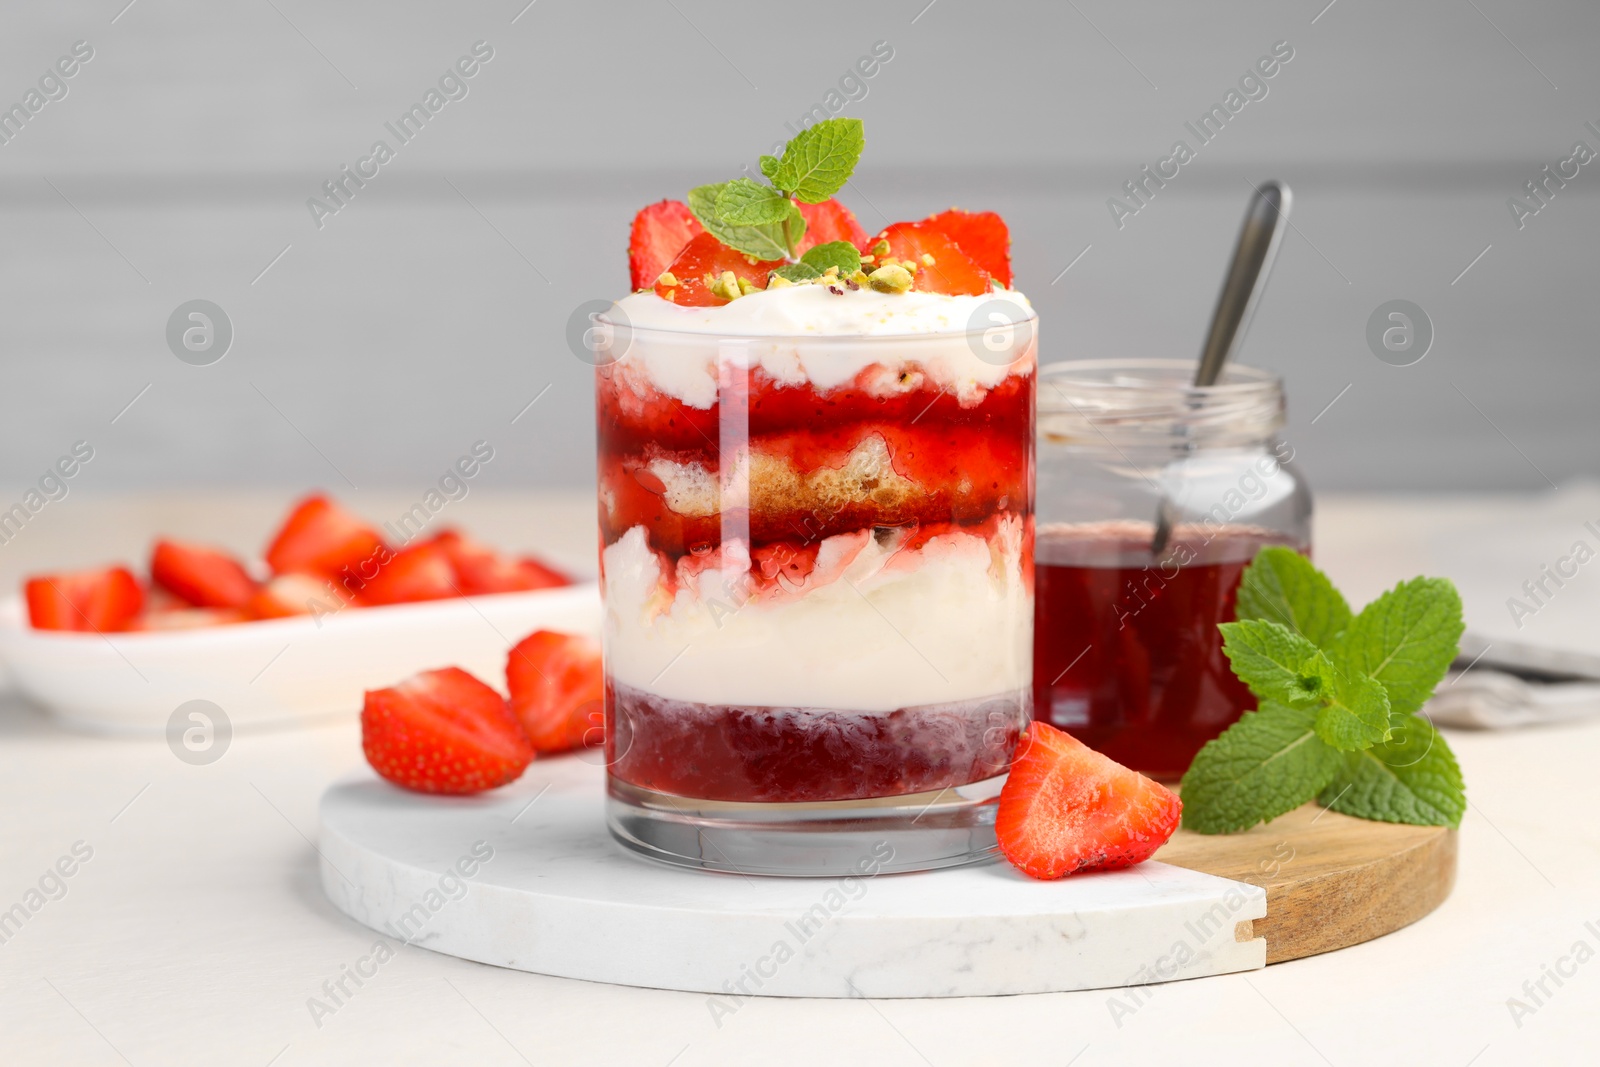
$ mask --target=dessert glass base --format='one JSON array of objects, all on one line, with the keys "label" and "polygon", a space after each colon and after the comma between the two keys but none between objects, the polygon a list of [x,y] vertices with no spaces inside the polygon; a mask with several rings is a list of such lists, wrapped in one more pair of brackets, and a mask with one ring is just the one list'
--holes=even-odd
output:
[{"label": "dessert glass base", "polygon": [[997,797],[1006,778],[1003,774],[966,785],[904,796],[845,801],[748,804],[692,799],[640,789],[612,776],[608,785],[607,822],[614,839],[638,854],[676,865],[735,874],[802,877],[836,877],[859,873],[908,873],[982,863],[997,854],[994,825]]}]

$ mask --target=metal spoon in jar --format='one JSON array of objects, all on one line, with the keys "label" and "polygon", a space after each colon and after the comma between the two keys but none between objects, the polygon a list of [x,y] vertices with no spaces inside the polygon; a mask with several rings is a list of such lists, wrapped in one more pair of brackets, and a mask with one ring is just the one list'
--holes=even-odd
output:
[{"label": "metal spoon in jar", "polygon": [[[1225,365],[1244,340],[1259,299],[1265,289],[1291,207],[1292,196],[1287,184],[1269,180],[1258,187],[1248,206],[1231,262],[1219,296],[1193,384],[1197,389],[1212,386],[1219,380]],[[1173,530],[1171,502],[1164,493],[1157,510],[1157,526],[1150,546],[1151,556],[1159,556],[1166,548]]]}]

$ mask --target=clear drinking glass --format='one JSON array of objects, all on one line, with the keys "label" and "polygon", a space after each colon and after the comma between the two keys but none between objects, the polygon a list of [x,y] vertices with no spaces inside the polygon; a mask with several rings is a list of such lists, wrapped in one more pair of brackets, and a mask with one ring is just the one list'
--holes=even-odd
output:
[{"label": "clear drinking glass", "polygon": [[[1191,361],[1127,359],[1057,363],[1040,369],[1034,717],[1063,729],[1121,763],[1156,777],[1179,778],[1201,746],[1255,705],[1254,697],[1231,673],[1216,624],[1234,619],[1234,597],[1240,574],[1261,546],[1277,543],[1310,552],[1311,495],[1292,463],[1293,447],[1281,438],[1285,406],[1281,380],[1261,370],[1232,364],[1214,387],[1194,388]],[[1166,508],[1172,531],[1166,545],[1154,551],[1157,511]]]},{"label": "clear drinking glass", "polygon": [[629,327],[615,315],[599,317],[591,340],[596,367],[610,829],[626,846],[665,861],[744,873],[839,875],[873,852],[886,872],[971,863],[994,852],[993,803],[1029,714],[1031,685],[1033,420],[1036,319],[985,331],[893,336],[726,336]]}]

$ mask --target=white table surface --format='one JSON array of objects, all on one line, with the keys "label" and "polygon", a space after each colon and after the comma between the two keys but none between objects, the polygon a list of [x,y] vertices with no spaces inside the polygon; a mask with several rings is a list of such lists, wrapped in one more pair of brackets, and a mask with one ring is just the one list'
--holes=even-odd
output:
[{"label": "white table surface", "polygon": [[[372,948],[375,935],[336,912],[322,896],[313,849],[318,798],[327,784],[361,764],[357,721],[237,736],[223,759],[206,767],[180,763],[161,740],[113,739],[70,733],[10,695],[0,698],[0,911],[11,907],[78,841],[94,850],[54,898],[0,946],[0,1060],[8,1064],[545,1064],[935,1064],[1200,1063],[1464,1064],[1590,1062],[1600,1043],[1592,1021],[1600,1000],[1600,955],[1581,964],[1531,1013],[1514,1020],[1506,1000],[1517,997],[1581,940],[1600,951],[1599,723],[1491,735],[1451,733],[1473,801],[1461,831],[1460,879],[1450,900],[1419,924],[1364,945],[1255,972],[1158,986],[1146,990],[927,1001],[750,1000],[717,1024],[703,995],[608,986],[506,971],[406,947],[318,1027],[306,1002]],[[1576,537],[1576,518],[1600,516],[1600,495],[1585,490],[1552,497],[1322,498],[1316,557],[1357,602],[1414,573],[1446,573],[1464,583],[1470,617],[1491,624],[1518,583]],[[139,556],[152,533],[171,530],[252,549],[282,506],[281,494],[205,494],[109,499],[69,497],[0,549],[0,583],[37,567]],[[541,547],[579,567],[593,560],[588,496],[493,497],[477,493],[446,516],[497,542]],[[1600,652],[1600,632],[1578,625],[1600,602],[1600,570],[1562,590],[1563,643]],[[410,501],[366,493],[360,509],[382,517]]]}]

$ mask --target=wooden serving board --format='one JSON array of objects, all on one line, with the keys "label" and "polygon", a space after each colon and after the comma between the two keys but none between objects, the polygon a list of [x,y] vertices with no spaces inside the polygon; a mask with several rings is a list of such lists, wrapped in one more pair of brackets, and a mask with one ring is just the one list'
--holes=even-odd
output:
[{"label": "wooden serving board", "polygon": [[1238,923],[1237,939],[1266,938],[1268,964],[1310,956],[1370,940],[1406,926],[1431,912],[1447,898],[1455,881],[1459,833],[1449,828],[1390,824],[1357,819],[1310,804],[1238,835],[1202,835],[1181,829],[1153,858],[1159,861],[1259,886],[1267,893],[1267,917]]}]

